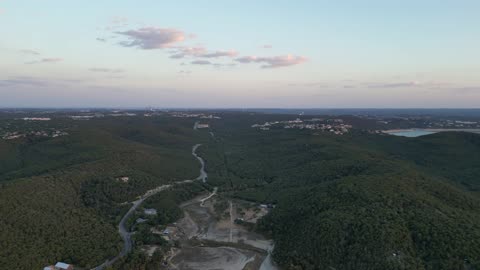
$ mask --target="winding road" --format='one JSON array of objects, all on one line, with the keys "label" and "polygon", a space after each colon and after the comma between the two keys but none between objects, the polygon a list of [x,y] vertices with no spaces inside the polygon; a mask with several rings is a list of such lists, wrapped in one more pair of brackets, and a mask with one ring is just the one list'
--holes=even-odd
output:
[{"label": "winding road", "polygon": [[[124,242],[124,246],[119,254],[113,258],[96,267],[95,267],[90,270],[102,270],[112,265],[120,259],[128,254],[132,251],[132,245],[131,234],[126,225],[127,220],[131,217],[137,208],[148,198],[175,185],[189,183],[200,180],[205,183],[207,181],[208,175],[205,170],[205,161],[196,153],[201,144],[197,144],[192,147],[192,154],[199,162],[201,166],[199,170],[199,176],[193,180],[185,180],[166,185],[162,185],[148,191],[136,200],[132,202],[132,206],[122,218],[118,226],[120,234]],[[268,254],[260,266],[260,270],[277,270],[278,268],[272,263],[271,253],[273,249],[273,245],[267,250]],[[206,197],[199,201],[202,207],[204,202],[209,199],[217,193],[217,187],[215,187],[213,191]],[[233,225],[233,205],[231,201],[229,201],[230,205],[230,221]],[[229,241],[233,243],[232,228],[230,228]],[[198,122],[196,122],[193,129],[196,129]],[[211,131],[211,136],[214,137],[214,135]]]},{"label": "winding road", "polygon": [[200,171],[200,175],[194,180],[201,180],[205,183],[207,180],[208,175],[207,174],[205,170],[205,163],[203,159],[196,153],[197,149],[201,146],[201,144],[197,144],[193,146],[192,151],[192,155],[198,160],[201,165]]},{"label": "winding road", "polygon": [[[118,260],[126,255],[131,252],[132,248],[131,234],[126,226],[126,222],[139,206],[148,198],[175,185],[189,183],[193,182],[194,180],[184,180],[171,184],[163,185],[147,191],[144,195],[140,196],[137,200],[132,202],[132,207],[128,211],[122,218],[119,224],[119,232],[124,242],[124,246],[121,252],[115,257],[111,259],[106,261],[102,264],[96,267],[92,268],[92,270],[101,270],[114,264]],[[205,162],[201,157],[197,155],[196,151],[202,144],[197,144],[192,147],[192,155],[198,160],[201,165],[200,174],[195,180],[202,180],[205,183],[208,175],[205,171]],[[212,197],[216,193],[216,189],[215,189]]]}]

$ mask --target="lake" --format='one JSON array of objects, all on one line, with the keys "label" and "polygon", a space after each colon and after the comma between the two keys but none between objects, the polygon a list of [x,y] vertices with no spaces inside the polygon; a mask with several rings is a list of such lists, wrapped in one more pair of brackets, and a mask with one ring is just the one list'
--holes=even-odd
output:
[{"label": "lake", "polygon": [[397,130],[385,131],[385,134],[386,133],[397,136],[410,137],[417,137],[436,133],[440,132],[455,131],[459,131],[476,133],[480,133],[480,130],[476,129],[468,130],[462,129],[464,130],[458,129],[454,130],[450,129],[437,129],[433,130],[427,129],[409,129],[407,130]]},{"label": "lake", "polygon": [[388,134],[394,135],[396,136],[413,137],[417,137],[432,134],[437,132],[433,131],[429,131],[416,129],[414,130],[405,130],[392,132],[388,132]]}]

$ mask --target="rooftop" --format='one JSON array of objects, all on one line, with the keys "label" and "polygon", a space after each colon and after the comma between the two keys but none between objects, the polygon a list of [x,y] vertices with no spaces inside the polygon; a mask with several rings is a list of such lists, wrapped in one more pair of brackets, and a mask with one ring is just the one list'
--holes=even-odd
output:
[{"label": "rooftop", "polygon": [[58,262],[55,264],[55,268],[61,269],[65,269],[65,270],[69,269],[70,265],[62,262]]}]

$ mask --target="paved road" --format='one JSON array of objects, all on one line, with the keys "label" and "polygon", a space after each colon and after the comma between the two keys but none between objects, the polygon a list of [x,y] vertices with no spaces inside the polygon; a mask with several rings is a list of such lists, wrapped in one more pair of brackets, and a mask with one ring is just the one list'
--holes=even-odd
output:
[{"label": "paved road", "polygon": [[[126,214],[124,215],[119,224],[119,232],[124,242],[124,246],[121,252],[115,257],[111,259],[96,267],[92,268],[92,270],[101,270],[105,268],[114,264],[118,260],[126,255],[131,252],[132,248],[131,234],[126,226],[126,222],[135,211],[143,202],[146,199],[158,193],[171,187],[173,185],[171,184],[160,186],[148,191],[137,200],[132,202],[133,204]],[[192,155],[198,159],[201,165],[200,171],[200,175],[194,180],[201,180],[206,183],[207,175],[204,169],[205,165],[203,159],[196,154],[196,150],[202,145],[200,144],[195,144],[192,149]],[[187,183],[192,182],[192,180],[183,180],[185,181],[176,182],[175,185]]]}]

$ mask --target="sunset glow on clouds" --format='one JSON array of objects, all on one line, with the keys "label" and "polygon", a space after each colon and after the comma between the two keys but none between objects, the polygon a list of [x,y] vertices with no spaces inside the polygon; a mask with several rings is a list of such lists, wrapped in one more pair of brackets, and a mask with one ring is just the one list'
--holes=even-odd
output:
[{"label": "sunset glow on clouds", "polygon": [[40,106],[141,106],[286,107],[477,107],[480,99],[480,63],[475,57],[480,46],[480,2],[440,1],[427,0],[423,1],[348,1],[344,3],[321,1],[254,1],[228,2],[216,0],[201,3],[193,0],[161,1],[146,0],[141,2],[105,0],[100,2],[48,0],[42,1],[16,0],[0,0],[0,30],[2,34],[0,45],[0,106],[24,106],[42,101]]},{"label": "sunset glow on clouds", "polygon": [[160,49],[168,47],[185,40],[185,33],[179,30],[173,29],[150,27],[146,27],[135,30],[131,30],[120,32],[115,33],[126,36],[127,40],[119,42],[119,44],[126,47],[134,47],[147,50],[152,49]]},{"label": "sunset glow on clouds", "polygon": [[[114,33],[127,37],[127,40],[121,40],[118,44],[124,47],[132,47],[145,50],[162,49],[171,49],[169,57],[173,59],[181,59],[186,57],[195,58],[219,58],[223,57],[232,58],[240,55],[236,50],[215,50],[211,51],[206,48],[201,46],[195,47],[191,47],[179,45],[188,38],[184,31],[176,29],[153,27],[148,27],[135,30],[119,31]],[[270,56],[261,57],[253,56],[242,56],[233,60],[239,63],[257,63],[262,64],[260,68],[273,68],[286,67],[300,64],[306,62],[307,58],[303,56],[294,56],[290,55]],[[206,60],[194,60],[189,63],[196,65],[210,65],[214,63]],[[272,48],[272,45],[264,45],[263,48]],[[119,19],[114,19],[115,22]],[[100,41],[104,41],[102,38]]]}]

